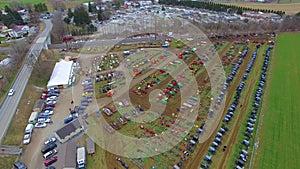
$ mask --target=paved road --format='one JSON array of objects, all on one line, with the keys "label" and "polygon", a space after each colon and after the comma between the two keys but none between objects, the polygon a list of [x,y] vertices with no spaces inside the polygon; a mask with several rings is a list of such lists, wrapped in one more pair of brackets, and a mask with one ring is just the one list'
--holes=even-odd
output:
[{"label": "paved road", "polygon": [[[45,26],[44,30],[37,36],[34,42],[26,56],[25,63],[22,68],[17,77],[12,87],[15,91],[14,95],[12,96],[7,96],[3,102],[0,109],[0,143],[1,143],[4,137],[12,119],[16,111],[21,98],[28,82],[28,80],[31,75],[33,68],[31,65],[27,64],[26,60],[30,60],[32,58],[37,58],[39,57],[43,47],[42,39],[44,39],[48,36],[51,31],[52,27],[52,24],[50,20],[44,20]],[[36,42],[41,42],[39,43]]]}]

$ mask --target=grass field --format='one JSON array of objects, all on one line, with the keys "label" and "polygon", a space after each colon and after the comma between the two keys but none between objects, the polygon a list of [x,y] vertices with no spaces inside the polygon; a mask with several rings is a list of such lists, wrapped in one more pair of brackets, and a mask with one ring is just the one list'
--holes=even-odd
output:
[{"label": "grass field", "polygon": [[279,35],[276,47],[275,56],[272,63],[271,70],[271,74],[269,86],[267,92],[263,113],[264,115],[261,130],[259,137],[259,147],[256,153],[257,154],[253,168],[266,169],[264,168],[281,169],[288,169],[299,168],[300,164],[299,158],[300,156],[300,149],[299,145],[300,133],[299,129],[300,127],[300,118],[299,114],[300,106],[300,97],[299,93],[300,77],[299,73],[300,69],[299,65],[300,63],[300,56],[299,58],[300,49],[298,48],[300,39],[300,33],[296,34],[283,34]]},{"label": "grass field", "polygon": [[8,5],[15,3],[20,4],[25,4],[23,5],[28,4],[33,4],[44,3],[48,0],[0,0],[0,8],[4,8],[7,4]]},{"label": "grass field", "polygon": [[287,15],[288,14],[297,14],[295,13],[300,12],[300,4],[298,0],[298,3],[287,3],[283,4],[267,3],[261,3],[239,2],[235,2],[223,3],[225,4],[234,5],[244,7],[248,7],[258,9],[265,9],[276,10],[285,11]]}]

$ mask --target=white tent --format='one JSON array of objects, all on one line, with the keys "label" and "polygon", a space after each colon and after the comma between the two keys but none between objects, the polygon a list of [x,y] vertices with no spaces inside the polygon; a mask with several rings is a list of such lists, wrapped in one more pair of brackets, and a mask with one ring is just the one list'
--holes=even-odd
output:
[{"label": "white tent", "polygon": [[67,87],[69,83],[69,79],[71,78],[72,74],[72,69],[73,61],[68,61],[62,60],[59,62],[57,62],[55,66],[49,81],[48,82],[47,87],[62,86]]}]

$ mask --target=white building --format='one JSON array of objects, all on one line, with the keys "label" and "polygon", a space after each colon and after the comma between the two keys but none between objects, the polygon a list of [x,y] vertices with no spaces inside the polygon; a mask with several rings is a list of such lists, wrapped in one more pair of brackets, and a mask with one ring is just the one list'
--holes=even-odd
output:
[{"label": "white building", "polygon": [[62,60],[59,62],[57,62],[55,66],[49,81],[48,82],[47,86],[48,88],[53,87],[67,88],[68,86],[72,85],[75,79],[74,80],[73,71],[73,61],[68,61]]}]

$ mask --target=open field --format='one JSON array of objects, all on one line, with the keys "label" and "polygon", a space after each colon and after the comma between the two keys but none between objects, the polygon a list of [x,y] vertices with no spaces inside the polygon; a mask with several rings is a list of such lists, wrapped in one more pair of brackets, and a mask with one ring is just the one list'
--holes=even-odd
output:
[{"label": "open field", "polygon": [[45,0],[19,0],[21,1],[15,0],[0,0],[0,8],[3,8],[7,5],[9,5],[14,3],[19,4],[25,4],[23,5],[29,4],[33,4],[44,3],[47,1]]},{"label": "open field", "polygon": [[[0,8],[4,8],[6,5],[17,4],[26,5],[31,4],[46,3],[47,6],[49,11],[52,11],[53,9],[53,7],[50,0],[0,0]],[[85,2],[89,2],[91,0],[71,0],[70,2],[69,0],[67,4],[64,0],[63,2],[65,3],[66,7],[67,8],[71,8]]]},{"label": "open field", "polygon": [[300,49],[296,47],[299,46],[300,34],[282,34],[278,37],[273,64],[271,68],[270,84],[267,91],[263,113],[262,126],[259,135],[259,147],[255,155],[255,162],[253,168],[257,168],[261,169],[266,168],[282,169],[287,168],[291,169],[300,167],[300,163],[298,159],[300,155],[300,149],[299,145],[300,134],[299,130],[300,126],[299,122],[300,118],[299,114],[300,106],[300,94],[299,96],[300,88],[299,89],[300,81],[299,68],[300,60],[299,55]]},{"label": "open field", "polygon": [[228,2],[230,3],[225,3],[223,4],[234,5],[244,7],[246,7],[258,9],[265,9],[276,10],[285,11],[287,15],[288,14],[297,14],[295,13],[300,12],[300,3],[288,3],[284,4],[266,3],[260,3],[238,2]]}]

